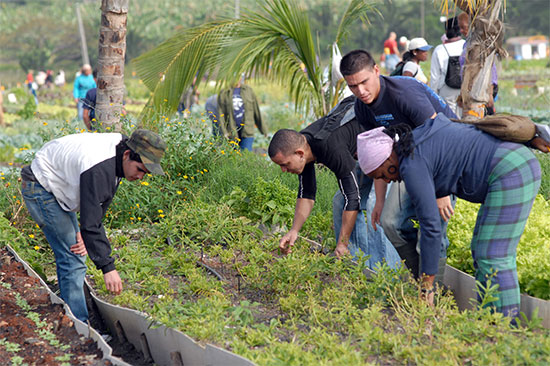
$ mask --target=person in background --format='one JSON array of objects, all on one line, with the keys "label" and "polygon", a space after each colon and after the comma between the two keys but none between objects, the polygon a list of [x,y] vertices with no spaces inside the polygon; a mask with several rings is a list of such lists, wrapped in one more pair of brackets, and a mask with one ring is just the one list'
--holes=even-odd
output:
[{"label": "person in background", "polygon": [[422,82],[426,84],[428,80],[419,64],[421,62],[427,60],[428,56],[428,52],[433,46],[429,45],[424,38],[414,38],[410,41],[408,50],[403,56],[403,62],[405,62],[403,69],[402,76],[408,76],[413,77]]},{"label": "person in background", "polygon": [[46,72],[45,87],[49,89],[52,89],[54,84],[52,83],[54,82],[53,77],[53,71],[48,69]]},{"label": "person in background", "polygon": [[[96,128],[95,108],[96,104],[97,92],[97,87],[94,87],[87,92],[85,97],[83,101],[83,121],[89,131],[94,131]],[[93,70],[92,74],[94,81],[97,86],[97,70]]]},{"label": "person in background", "polygon": [[220,126],[222,132],[225,137],[237,141],[241,150],[245,150],[252,151],[252,147],[254,139],[254,126],[256,125],[262,134],[267,135],[267,130],[263,123],[256,95],[251,87],[244,84],[244,75],[234,86],[223,90],[219,93],[217,103],[221,121]]},{"label": "person in background", "polygon": [[367,132],[358,136],[358,159],[363,172],[373,178],[388,181],[404,181],[419,220],[422,271],[421,282],[424,299],[433,305],[433,287],[439,256],[439,243],[443,235],[436,198],[452,194],[474,203],[481,203],[471,244],[476,279],[484,290],[489,282],[493,285],[498,285],[496,299],[487,305],[515,321],[520,312],[520,292],[517,273],[516,250],[541,182],[541,168],[535,155],[524,145],[500,140],[469,125],[452,122],[442,113],[412,131],[407,126],[381,127]]},{"label": "person in background", "polygon": [[[164,141],[155,133],[147,130],[135,130],[129,139],[120,133],[80,133],[65,136],[48,142],[37,152],[31,164],[23,167],[21,171],[22,193],[28,211],[42,231],[54,253],[61,298],[67,303],[75,317],[84,322],[88,321],[88,314],[83,287],[86,270],[85,258],[87,254],[99,270],[103,272],[107,290],[118,295],[122,290],[122,281],[115,267],[115,260],[111,255],[111,246],[104,229],[102,221],[122,179],[130,181],[142,179],[145,174],[164,174],[160,162],[166,148]],[[78,219],[75,212],[81,212]]]},{"label": "person in background", "polygon": [[29,70],[26,77],[26,83],[28,90],[33,96],[36,105],[40,104],[39,103],[38,101],[37,92],[38,86],[34,79],[33,75],[34,71],[33,70]]},{"label": "person in background", "polygon": [[460,31],[457,18],[454,17],[447,20],[445,24],[446,36],[447,40],[443,44],[439,45],[434,49],[431,60],[430,79],[430,86],[438,95],[442,97],[457,116],[461,116],[461,111],[457,104],[457,99],[460,93],[460,85],[458,88],[447,85],[446,80],[447,73],[450,72],[449,67],[449,63],[450,57],[457,57],[461,55],[465,41],[461,37]]},{"label": "person in background", "polygon": [[400,55],[397,44],[396,39],[396,32],[390,32],[389,37],[384,42],[384,54],[386,55],[385,59],[385,63],[387,74],[391,74],[400,60]]},{"label": "person in background", "polygon": [[205,105],[205,111],[212,124],[212,133],[215,138],[223,134],[221,133],[220,122],[217,105],[217,99],[218,97],[216,93],[207,98]]},{"label": "person in background", "polygon": [[405,36],[401,36],[399,39],[399,46],[402,50],[401,54],[402,53],[405,53],[408,49],[409,51],[409,46],[410,40]]},{"label": "person in background", "polygon": [[63,70],[59,70],[58,74],[56,76],[54,81],[55,85],[59,87],[63,87],[65,84],[65,74]]},{"label": "person in background", "polygon": [[[461,33],[465,40],[462,53],[459,58],[460,65],[461,69],[461,77],[463,74],[463,70],[466,60],[466,56],[468,44],[468,37],[470,22],[470,16],[464,12],[460,14],[459,13],[458,18],[459,28]],[[485,115],[492,115],[496,113],[495,105],[494,104],[497,99],[498,91],[498,77],[497,68],[494,62],[491,69],[491,80],[490,95],[492,95],[492,99],[486,104],[485,111]],[[459,99],[458,103],[461,108],[462,101]]]},{"label": "person in background", "polygon": [[77,115],[78,119],[83,120],[83,112],[84,100],[88,91],[93,88],[97,88],[97,85],[92,74],[92,68],[88,63],[82,66],[80,73],[76,78],[74,82],[73,91],[73,95],[77,108]]}]

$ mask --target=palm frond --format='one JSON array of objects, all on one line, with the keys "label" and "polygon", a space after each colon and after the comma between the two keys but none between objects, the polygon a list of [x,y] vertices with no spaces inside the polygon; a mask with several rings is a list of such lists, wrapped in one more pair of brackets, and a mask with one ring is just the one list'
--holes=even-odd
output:
[{"label": "palm frond", "polygon": [[338,28],[336,37],[335,42],[339,43],[341,39],[345,39],[349,33],[351,27],[358,19],[362,20],[364,24],[368,25],[370,24],[369,13],[377,14],[381,16],[381,13],[376,9],[373,1],[357,0],[352,0],[349,4],[341,20]]},{"label": "palm frond", "polygon": [[[157,110],[175,111],[183,92],[192,84],[195,77],[199,80],[206,73],[212,73],[216,68],[221,57],[221,50],[219,46],[225,38],[230,37],[233,31],[240,21],[233,19],[210,23],[194,28],[188,29],[177,34],[161,44],[156,48],[140,56],[133,61],[137,72],[146,86],[151,90],[151,99],[147,106],[154,105]],[[148,118],[152,108],[145,108],[140,118]]]},{"label": "palm frond", "polygon": [[[264,13],[246,12],[243,17],[243,21],[230,39],[226,39],[222,46],[227,53],[219,77],[226,80],[231,80],[238,72],[245,72],[249,74],[256,72],[289,87],[289,91],[298,109],[312,107],[315,113],[322,113],[322,88],[318,60],[314,47],[308,20],[303,11],[291,1],[277,0],[268,0],[264,6]],[[302,64],[305,68],[305,73],[302,69]]]}]

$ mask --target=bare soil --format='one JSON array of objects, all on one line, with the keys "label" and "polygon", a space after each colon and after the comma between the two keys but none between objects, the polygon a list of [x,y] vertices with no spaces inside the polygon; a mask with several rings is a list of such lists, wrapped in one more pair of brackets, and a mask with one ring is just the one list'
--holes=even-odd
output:
[{"label": "bare soil", "polygon": [[[0,248],[0,341],[5,342],[0,347],[0,364],[13,364],[19,358],[19,362],[30,365],[87,365],[102,366],[113,365],[110,361],[102,360],[102,352],[94,341],[77,334],[72,321],[65,314],[62,305],[51,303],[47,289],[42,287],[38,279],[29,276],[21,263],[17,262],[6,248]],[[37,313],[41,322],[39,327],[29,316],[30,313]],[[18,345],[19,350],[13,351],[14,345]],[[9,347],[5,346],[8,341]],[[55,335],[54,339],[51,334]]]}]

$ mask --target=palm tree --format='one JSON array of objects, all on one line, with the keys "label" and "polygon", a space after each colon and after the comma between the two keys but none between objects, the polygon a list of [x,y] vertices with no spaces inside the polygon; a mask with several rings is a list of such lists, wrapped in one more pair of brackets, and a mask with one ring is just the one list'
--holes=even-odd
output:
[{"label": "palm tree", "polygon": [[[454,0],[456,6],[470,15],[472,20],[469,32],[469,40],[466,53],[466,62],[464,67],[461,91],[461,96],[463,103],[463,119],[470,120],[478,119],[484,117],[484,106],[492,97],[491,92],[491,67],[496,60],[497,54],[504,57],[508,54],[502,46],[504,33],[504,27],[499,18],[503,5],[503,0]],[[450,0],[440,0],[444,11],[449,11]]]},{"label": "palm tree", "polygon": [[102,12],[99,46],[98,69],[98,82],[96,108],[96,118],[108,127],[114,125],[116,130],[121,130],[120,117],[122,109],[124,90],[124,61],[126,49],[126,23],[129,0],[102,0],[101,8]]},{"label": "palm tree", "polygon": [[[266,0],[261,11],[255,12],[244,10],[238,19],[225,19],[182,31],[135,60],[136,69],[145,84],[152,92],[151,98],[141,117],[142,121],[152,117],[155,112],[168,113],[175,111],[181,95],[192,83],[196,76],[199,83],[203,76],[211,78],[215,75],[219,85],[227,85],[233,83],[243,73],[256,76],[262,75],[288,88],[297,109],[305,108],[317,116],[326,115],[341,89],[326,85],[318,51],[316,49],[306,12],[301,9],[294,0]],[[344,37],[352,24],[359,19],[368,24],[368,14],[376,11],[370,1],[360,0],[351,0],[341,20],[336,39],[337,41]]]}]

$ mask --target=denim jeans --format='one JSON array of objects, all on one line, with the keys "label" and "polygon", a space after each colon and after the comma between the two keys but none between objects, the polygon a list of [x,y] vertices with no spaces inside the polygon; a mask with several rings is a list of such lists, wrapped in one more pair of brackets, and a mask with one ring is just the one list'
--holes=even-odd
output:
[{"label": "denim jeans", "polygon": [[[381,223],[388,238],[398,251],[402,253],[403,249],[406,252],[405,246],[409,248],[408,252],[413,252],[420,253],[419,241],[419,231],[415,226],[412,220],[417,220],[415,209],[409,195],[406,190],[404,182],[393,183],[387,196],[381,218]],[[442,230],[442,243],[441,247],[440,258],[446,258],[446,252],[449,245],[449,241],[446,234],[447,228],[447,223],[441,218]],[[456,198],[452,196],[452,202],[453,208],[456,203]],[[445,261],[440,261],[441,265]],[[440,272],[444,269],[440,267]]]},{"label": "denim jeans", "polygon": [[79,99],[77,105],[77,117],[79,120],[83,120],[84,101],[83,99]]},{"label": "denim jeans", "polygon": [[243,137],[240,142],[239,144],[241,151],[245,149],[249,151],[252,151],[252,147],[254,139],[254,137]]},{"label": "denim jeans", "polygon": [[[357,257],[359,253],[359,249],[366,255],[370,256],[367,262],[368,267],[374,270],[384,259],[390,268],[396,268],[400,266],[401,260],[397,252],[391,243],[386,237],[383,230],[379,225],[376,232],[371,224],[370,213],[374,207],[375,197],[372,188],[373,180],[357,170],[361,200],[361,209],[358,213],[354,228],[350,236],[348,248],[353,257]],[[333,198],[333,217],[336,240],[338,240],[339,235],[342,224],[342,219],[343,209],[345,201],[342,194],[338,189]],[[366,220],[363,211],[368,211]]]},{"label": "denim jeans", "polygon": [[86,270],[85,256],[76,255],[70,251],[70,247],[76,243],[76,234],[79,230],[78,221],[75,213],[64,211],[59,204],[53,194],[47,191],[37,182],[22,181],[22,194],[29,212],[44,234],[55,255],[57,274],[60,291],[60,297],[67,303],[75,317],[84,322],[88,320],[88,314],[83,287]]}]

